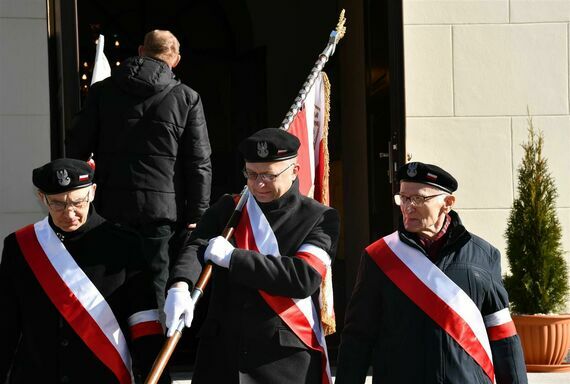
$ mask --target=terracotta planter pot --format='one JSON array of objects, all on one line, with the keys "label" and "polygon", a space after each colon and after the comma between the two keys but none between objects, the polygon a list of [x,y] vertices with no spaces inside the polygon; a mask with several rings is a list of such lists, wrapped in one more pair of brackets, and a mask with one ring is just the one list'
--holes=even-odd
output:
[{"label": "terracotta planter pot", "polygon": [[570,370],[570,364],[562,364],[567,354],[570,347],[570,315],[517,315],[512,317],[521,341],[523,349],[527,371],[532,372],[540,372]]}]

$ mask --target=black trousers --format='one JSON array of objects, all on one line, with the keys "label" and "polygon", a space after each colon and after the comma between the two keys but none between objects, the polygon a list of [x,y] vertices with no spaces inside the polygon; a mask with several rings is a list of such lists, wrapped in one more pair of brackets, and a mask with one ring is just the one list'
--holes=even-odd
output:
[{"label": "black trousers", "polygon": [[[175,256],[190,232],[184,227],[178,227],[173,223],[158,223],[156,224],[146,224],[133,227],[143,237],[144,255],[153,277],[153,283],[159,310],[162,312],[164,305],[166,293],[165,288],[169,275],[170,258]],[[164,324],[163,313],[161,319]]]}]

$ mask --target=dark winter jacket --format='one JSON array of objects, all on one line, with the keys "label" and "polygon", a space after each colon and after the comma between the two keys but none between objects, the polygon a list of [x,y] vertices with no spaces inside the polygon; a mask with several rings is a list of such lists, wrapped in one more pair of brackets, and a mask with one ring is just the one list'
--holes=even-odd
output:
[{"label": "dark winter jacket", "polygon": [[[358,278],[348,308],[339,352],[336,384],[353,384],[364,383],[369,366],[373,366],[373,383],[430,384],[458,383],[487,384],[492,383],[482,369],[460,345],[406,295],[393,282],[378,266],[366,250],[361,260]],[[469,296],[484,317],[508,307],[508,296],[502,284],[499,251],[486,241],[466,231],[455,212],[451,211],[452,222],[448,230],[447,241],[433,263]],[[496,382],[500,384],[522,384],[527,382],[523,356],[519,338],[516,334],[512,336],[490,341]],[[398,235],[401,241],[425,254],[424,250],[419,246],[414,235],[401,228]]]},{"label": "dark winter jacket", "polygon": [[[47,384],[64,383],[99,384],[103,383],[110,384],[119,382],[110,370],[87,345],[56,307],[25,259],[15,234],[5,237],[0,268],[0,303],[3,313],[0,317],[0,327],[2,334],[0,345],[0,382],[14,384],[43,383]],[[49,224],[60,238],[73,259],[97,289],[110,307],[130,345],[133,366],[146,376],[164,341],[163,334],[154,332],[138,338],[132,333],[128,323],[129,317],[136,313],[142,313],[157,309],[151,278],[140,259],[142,243],[137,234],[106,221],[92,210],[86,223],[72,233],[61,232],[49,218]],[[170,382],[169,378],[163,377],[160,382]]]},{"label": "dark winter jacket", "polygon": [[211,178],[210,145],[200,95],[177,80],[168,64],[145,57],[134,57],[128,59],[115,69],[112,76],[92,86],[83,109],[77,117],[67,139],[67,156],[86,160],[91,153],[95,154],[96,168],[95,181],[98,187],[95,205],[102,216],[110,220],[136,226],[141,224],[174,222],[195,223],[209,205]]},{"label": "dark winter jacket", "polygon": [[[215,266],[209,289],[211,293],[207,317],[199,333],[200,340],[193,379],[193,383],[256,384],[301,384],[322,383],[321,373],[322,361],[320,353],[309,349],[275,312],[269,306],[259,293],[260,289],[274,295],[297,298],[312,296],[317,301],[322,276],[304,260],[295,255],[301,244],[311,244],[325,250],[332,259],[335,255],[339,229],[339,220],[337,211],[301,195],[296,181],[289,191],[277,200],[267,203],[258,203],[275,234],[282,257],[274,257],[243,249],[234,249],[229,269]],[[209,239],[221,233],[235,206],[233,196],[225,195],[206,212],[171,271],[171,281],[184,280],[191,283],[196,281],[200,267],[197,260],[202,256]]]}]

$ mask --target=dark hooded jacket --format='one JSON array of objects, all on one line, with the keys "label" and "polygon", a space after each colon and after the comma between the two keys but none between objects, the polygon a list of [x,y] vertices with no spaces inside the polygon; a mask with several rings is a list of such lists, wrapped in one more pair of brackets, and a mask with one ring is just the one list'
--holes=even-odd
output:
[{"label": "dark hooded jacket", "polygon": [[114,70],[111,77],[94,84],[91,88],[84,107],[75,120],[66,142],[68,157],[87,159],[92,152],[96,162],[95,181],[98,185],[95,205],[102,216],[110,220],[136,226],[145,224],[174,222],[195,223],[209,205],[211,177],[210,147],[205,119],[199,94],[176,79],[170,67],[165,63],[146,57],[131,57]]}]

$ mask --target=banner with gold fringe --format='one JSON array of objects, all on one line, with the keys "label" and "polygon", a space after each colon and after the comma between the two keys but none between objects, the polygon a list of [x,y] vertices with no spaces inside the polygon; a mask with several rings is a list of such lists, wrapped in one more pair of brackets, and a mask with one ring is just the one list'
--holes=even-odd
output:
[{"label": "banner with gold fringe", "polygon": [[[289,127],[288,132],[298,137],[301,143],[298,153],[297,161],[300,167],[298,176],[300,192],[326,205],[330,205],[329,196],[329,173],[328,130],[330,107],[330,83],[325,73],[320,71],[312,87],[305,98],[303,106],[296,115]],[[320,299],[321,309],[321,319],[325,336],[334,333],[336,329],[332,281],[332,268],[328,266],[321,285]]]}]

